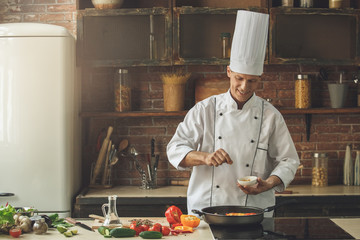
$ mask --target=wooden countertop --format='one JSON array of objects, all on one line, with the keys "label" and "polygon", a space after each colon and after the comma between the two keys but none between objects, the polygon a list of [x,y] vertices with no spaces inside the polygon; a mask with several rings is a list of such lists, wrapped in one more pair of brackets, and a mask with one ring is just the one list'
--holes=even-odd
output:
[{"label": "wooden countertop", "polygon": [[[108,189],[90,189],[82,194],[79,195],[78,198],[93,198],[106,197],[110,195],[116,195],[120,198],[140,198],[144,197],[159,198],[165,197],[174,198],[186,198],[187,194],[187,186],[162,186],[156,189],[149,189],[151,190],[141,189],[136,186],[118,186]],[[360,186],[355,186],[333,185],[325,187],[315,187],[308,185],[291,185],[285,190],[293,192],[291,194],[287,193],[277,193],[276,196],[360,196]]]},{"label": "wooden countertop", "polygon": [[[202,220],[199,226],[193,233],[187,234],[183,234],[176,236],[165,236],[161,239],[187,240],[188,239],[207,240],[214,239],[208,224]],[[360,239],[360,230],[358,227],[360,224],[360,218],[338,218],[334,219],[331,219],[332,221],[351,235],[356,239]],[[41,235],[35,235],[34,233],[30,233],[21,235],[21,239],[36,240],[42,239],[45,240],[49,239],[54,240],[62,240],[66,238],[55,229],[49,229],[48,233]],[[96,231],[92,232],[76,226],[78,230],[78,235],[74,236],[73,239],[82,239],[86,240],[99,239],[103,237]],[[154,222],[158,222],[161,224],[166,224],[166,218],[148,218]],[[81,222],[90,226],[92,225],[93,221],[89,220],[81,220]],[[6,235],[1,235],[1,239],[13,239],[13,237]],[[122,222],[126,222],[132,218],[120,218]],[[141,237],[134,237],[130,239],[138,240],[143,238]]]},{"label": "wooden countertop", "polygon": [[336,185],[332,185],[324,187],[315,187],[308,185],[291,185],[285,190],[292,191],[292,193],[290,194],[280,194],[282,193],[275,194],[278,196],[360,196],[360,186],[352,186]]},{"label": "wooden countertop", "polygon": [[360,227],[359,229],[360,223],[360,218],[335,218],[330,220],[332,220],[332,221],[344,230],[351,235],[356,239],[360,239]]},{"label": "wooden countertop", "polygon": [[[104,237],[100,235],[96,229],[94,232],[86,230],[77,226],[73,228],[75,228],[78,230],[78,234],[70,238],[66,238],[63,234],[61,234],[55,229],[49,229],[47,233],[42,235],[36,235],[32,232],[33,233],[22,234],[20,239],[37,240],[49,240],[47,239],[56,240],[72,239],[76,240],[79,239],[81,240],[104,239]],[[209,240],[214,239],[211,232],[209,225],[202,220],[200,224],[193,233],[180,234],[176,236],[163,236],[162,240],[163,239],[184,240],[192,239],[201,240]],[[146,218],[153,221],[153,222],[162,224],[168,226],[166,218]],[[94,221],[90,220],[79,220],[83,223],[91,227]],[[0,235],[0,239],[15,239],[8,235]],[[134,218],[119,218],[124,223],[128,223],[129,219],[130,220]],[[143,239],[138,236],[137,237],[125,238],[127,239],[138,240]]]}]

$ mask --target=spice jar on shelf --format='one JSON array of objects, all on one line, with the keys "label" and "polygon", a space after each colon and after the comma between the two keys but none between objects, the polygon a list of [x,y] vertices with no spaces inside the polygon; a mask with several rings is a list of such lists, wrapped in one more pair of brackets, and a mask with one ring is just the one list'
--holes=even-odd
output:
[{"label": "spice jar on shelf", "polygon": [[282,0],[282,7],[294,7],[294,0]]},{"label": "spice jar on shelf", "polygon": [[329,8],[342,8],[343,6],[343,0],[329,0]]},{"label": "spice jar on shelf", "polygon": [[128,75],[128,70],[124,69],[120,69],[116,72],[114,80],[114,89],[115,107],[115,111],[122,112],[131,110],[131,83],[130,79]]},{"label": "spice jar on shelf", "polygon": [[313,0],[300,0],[300,7],[303,8],[312,8],[313,6]]},{"label": "spice jar on shelf", "polygon": [[326,154],[324,153],[314,153],[312,167],[312,186],[322,187],[328,185],[328,159]]},{"label": "spice jar on shelf", "polygon": [[222,51],[222,58],[230,58],[231,44],[230,37],[231,39],[231,34],[229,33],[221,33],[221,37]]},{"label": "spice jar on shelf", "polygon": [[298,74],[295,83],[295,108],[310,108],[311,106],[311,83],[309,78],[308,75],[300,74]]}]

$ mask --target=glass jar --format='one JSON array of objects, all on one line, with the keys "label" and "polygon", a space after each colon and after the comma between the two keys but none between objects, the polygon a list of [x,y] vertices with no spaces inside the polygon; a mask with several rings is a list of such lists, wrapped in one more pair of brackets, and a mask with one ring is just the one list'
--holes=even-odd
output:
[{"label": "glass jar", "polygon": [[310,108],[311,106],[311,83],[308,76],[309,75],[305,75],[299,74],[295,82],[295,108]]},{"label": "glass jar", "polygon": [[293,7],[294,5],[294,0],[282,0],[282,7]]},{"label": "glass jar", "polygon": [[115,107],[115,111],[122,112],[131,110],[131,84],[130,79],[128,75],[128,70],[124,69],[120,69],[116,72],[114,80],[114,87]]},{"label": "glass jar", "polygon": [[231,40],[230,42],[231,34],[229,33],[221,33],[222,52],[222,58],[230,58],[231,46],[230,48],[231,44]]},{"label": "glass jar", "polygon": [[313,6],[313,0],[300,0],[300,7],[305,8],[312,8]]},{"label": "glass jar", "polygon": [[342,8],[343,2],[343,0],[329,0],[329,8]]},{"label": "glass jar", "polygon": [[47,223],[46,223],[44,218],[38,218],[40,219],[36,219],[34,224],[33,226],[33,230],[35,234],[43,234],[47,232],[48,228],[48,227]]},{"label": "glass jar", "polygon": [[326,154],[324,153],[314,153],[312,164],[312,186],[320,187],[327,186],[328,184],[328,159]]}]

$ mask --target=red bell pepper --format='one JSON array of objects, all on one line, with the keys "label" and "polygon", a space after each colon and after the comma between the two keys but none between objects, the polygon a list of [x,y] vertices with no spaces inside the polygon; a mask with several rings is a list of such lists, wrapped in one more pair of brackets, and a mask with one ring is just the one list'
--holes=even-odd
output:
[{"label": "red bell pepper", "polygon": [[167,220],[170,224],[174,224],[181,223],[181,217],[182,213],[180,209],[177,207],[173,205],[166,210],[165,215],[167,219]]}]

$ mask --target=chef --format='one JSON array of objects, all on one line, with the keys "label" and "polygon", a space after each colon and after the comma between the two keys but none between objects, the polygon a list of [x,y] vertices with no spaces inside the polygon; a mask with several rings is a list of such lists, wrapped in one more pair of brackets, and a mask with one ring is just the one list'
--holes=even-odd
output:
[{"label": "chef", "polygon": [[[193,108],[189,110],[183,121],[179,124],[175,133],[167,147],[167,155],[171,164],[178,170],[185,170],[192,169],[187,195],[187,206],[189,214],[193,208],[200,210],[208,206],[229,205],[252,206],[263,208],[275,205],[275,191],[283,191],[294,178],[299,163],[299,159],[295,147],[282,115],[268,102],[255,95],[255,91],[261,80],[266,49],[269,15],[260,13],[238,10],[231,51],[230,64],[227,68],[227,75],[230,80],[230,89],[225,93],[212,96],[196,104]],[[257,184],[245,187],[238,184],[237,179],[246,176],[257,176]],[[273,213],[265,213],[264,217],[271,217]]]}]

